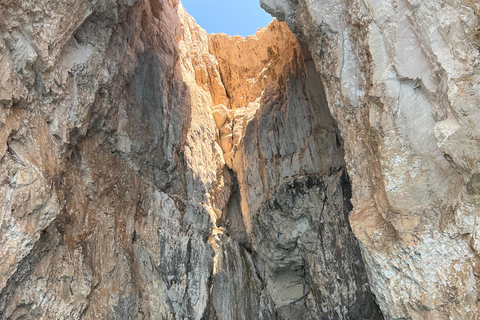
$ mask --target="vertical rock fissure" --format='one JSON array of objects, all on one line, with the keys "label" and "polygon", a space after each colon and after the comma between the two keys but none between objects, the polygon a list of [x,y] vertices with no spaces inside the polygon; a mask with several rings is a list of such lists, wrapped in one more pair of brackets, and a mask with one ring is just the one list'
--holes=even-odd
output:
[{"label": "vertical rock fissure", "polygon": [[[210,51],[218,62],[221,82],[228,93],[230,110],[221,104],[212,109],[218,132],[217,142],[221,147],[232,180],[226,212],[217,226],[225,229],[225,234],[217,237],[217,268],[213,277],[212,302],[218,319],[244,319],[245,312],[243,304],[235,305],[235,301],[255,300],[255,307],[262,300],[267,311],[263,319],[313,319],[324,318],[355,319],[383,319],[370,289],[361,251],[349,225],[348,216],[352,208],[350,203],[351,189],[343,158],[343,144],[335,121],[330,113],[321,79],[307,46],[295,39],[289,40],[290,50],[279,50],[283,43],[273,43],[274,49],[270,49],[270,40],[234,38],[223,35],[214,35],[209,39]],[[261,88],[250,87],[250,93],[241,81],[256,68],[269,76]],[[237,56],[246,56],[249,60],[260,59],[264,46],[273,60],[286,60],[279,68],[266,59],[260,67],[239,62]],[[232,288],[246,288],[248,282],[239,282],[238,278],[245,279],[242,275],[253,271],[256,276],[252,280],[256,285],[248,284],[250,289],[231,292]],[[239,252],[247,260],[233,267],[232,260],[237,261]],[[246,107],[237,104],[245,97],[250,97]],[[274,32],[278,26],[273,24],[267,32]],[[253,104],[252,92],[260,94]],[[237,67],[242,64],[241,72]]]},{"label": "vertical rock fissure", "polygon": [[236,241],[243,247],[251,250],[251,245],[248,241],[246,230],[241,209],[241,197],[237,178],[235,173],[229,169],[233,177],[231,193],[228,204],[228,209],[224,219],[218,227],[225,227],[226,234],[232,238]]},{"label": "vertical rock fissure", "polygon": [[[49,252],[55,244],[53,243],[59,240],[48,239],[49,236],[47,232],[42,233],[42,234],[32,250],[22,261],[14,275],[9,279],[5,286],[0,292],[0,319],[5,319],[4,311],[10,303],[14,297],[15,287],[25,280],[28,275],[30,275],[37,261],[39,260]],[[28,309],[28,305],[24,306]]]}]

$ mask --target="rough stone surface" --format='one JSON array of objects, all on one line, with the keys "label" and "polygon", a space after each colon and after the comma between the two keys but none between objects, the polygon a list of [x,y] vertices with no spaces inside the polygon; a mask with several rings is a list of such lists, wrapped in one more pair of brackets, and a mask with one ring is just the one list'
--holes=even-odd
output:
[{"label": "rough stone surface", "polygon": [[219,69],[222,80],[225,86],[226,93],[229,98],[229,108],[234,109],[246,106],[260,97],[267,84],[277,80],[278,76],[282,74],[285,65],[291,58],[297,48],[297,40],[285,24],[275,20],[266,28],[262,28],[254,35],[245,38],[240,36],[229,36],[223,33],[217,34],[213,34],[209,36],[209,49],[211,53],[215,55],[218,61]]},{"label": "rough stone surface", "polygon": [[185,11],[178,0],[34,0],[18,1],[0,0],[0,279],[0,319],[262,319],[475,319],[478,314],[478,256],[480,249],[480,150],[479,1],[345,1],[261,0],[263,8],[288,23],[275,21],[248,38],[232,37],[223,34],[207,35]]},{"label": "rough stone surface", "polygon": [[[218,180],[210,199],[215,211],[214,219],[217,227],[210,237],[215,251],[215,262],[212,284],[212,306],[210,314],[220,319],[309,319],[328,318],[357,319],[381,319],[381,315],[371,293],[359,246],[349,227],[347,216],[350,209],[350,185],[344,171],[343,146],[336,124],[328,110],[320,78],[311,61],[305,59],[296,40],[285,25],[275,21],[266,28],[247,38],[229,36],[222,34],[210,35],[207,50],[204,31],[199,29],[189,16],[184,16],[186,34],[180,44],[193,63],[185,63],[189,70],[184,78],[194,94],[193,101],[210,113],[218,130],[217,143],[223,152],[223,171],[217,171]],[[295,185],[299,195],[291,195],[291,185]],[[204,131],[209,122],[205,120],[201,123]],[[205,155],[206,146],[201,149]],[[206,75],[204,70],[212,70]]]},{"label": "rough stone surface", "polygon": [[276,82],[271,83],[264,91],[260,108],[248,124],[235,156],[233,169],[237,174],[241,195],[241,204],[247,234],[252,244],[258,271],[277,308],[279,319],[382,319],[369,288],[360,248],[349,227],[348,214],[351,210],[350,197],[350,182],[346,176],[343,155],[343,144],[335,122],[329,113],[319,75],[297,46],[297,51]]},{"label": "rough stone surface", "polygon": [[[295,319],[301,317],[349,317],[378,315],[357,244],[346,222],[349,184],[344,175],[342,147],[334,121],[327,112],[324,97],[308,90],[308,72],[313,72],[317,86],[320,80],[314,68],[306,69],[297,41],[286,25],[276,21],[250,38],[231,37],[223,34],[207,36],[176,0],[103,1],[0,1],[1,102],[0,157],[2,215],[0,219],[0,319]],[[301,185],[301,197],[283,201],[280,208],[270,209],[291,183]],[[252,173],[268,164],[259,158],[277,162],[252,181]],[[312,200],[319,201],[299,213],[290,209]],[[325,282],[335,269],[342,269],[342,277]],[[286,240],[278,240],[294,228],[297,232]],[[291,257],[289,249],[296,241],[300,244]],[[326,214],[328,227],[320,219],[319,212]],[[252,131],[260,122],[267,130]],[[316,178],[319,184],[301,184]],[[318,242],[324,232],[328,243]],[[264,156],[250,150],[258,146]],[[336,241],[333,230],[343,235]],[[269,182],[259,190],[260,180]]]},{"label": "rough stone surface", "polygon": [[478,299],[478,225],[480,209],[477,185],[479,169],[480,96],[479,1],[341,1],[293,1],[261,0],[262,7],[287,23],[311,54],[324,86],[329,109],[337,122],[345,144],[345,158],[353,189],[353,211],[349,218],[354,233],[360,241],[373,291],[386,318],[391,319],[476,319],[480,311]]},{"label": "rough stone surface", "polygon": [[178,39],[182,36],[177,3],[173,1],[102,1],[96,2],[25,1],[2,3],[2,40],[5,44],[2,59],[7,75],[1,81],[17,87],[10,96],[2,94],[3,133],[1,162],[4,194],[1,220],[0,319],[98,319],[183,318],[200,319],[208,305],[210,276],[213,269],[213,250],[206,240],[212,225],[208,212],[196,195],[189,195],[189,189],[194,189],[194,168],[188,166],[184,156],[192,120],[192,105],[188,87],[183,80],[179,62]]}]

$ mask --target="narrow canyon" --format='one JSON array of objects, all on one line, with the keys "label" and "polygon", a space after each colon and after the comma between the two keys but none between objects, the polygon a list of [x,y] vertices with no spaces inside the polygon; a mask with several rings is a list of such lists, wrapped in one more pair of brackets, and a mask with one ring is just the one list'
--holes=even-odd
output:
[{"label": "narrow canyon", "polygon": [[473,0],[260,0],[260,7],[278,19],[248,37],[206,33],[185,10],[179,0],[0,0],[0,320],[58,319],[267,320],[365,319],[480,319],[480,1]]}]

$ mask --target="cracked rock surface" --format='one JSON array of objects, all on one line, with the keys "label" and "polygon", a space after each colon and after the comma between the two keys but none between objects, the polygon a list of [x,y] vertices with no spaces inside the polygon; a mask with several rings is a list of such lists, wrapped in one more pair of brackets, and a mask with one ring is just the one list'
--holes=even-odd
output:
[{"label": "cracked rock surface", "polygon": [[349,218],[354,234],[360,242],[372,290],[386,318],[393,319],[476,319],[479,313],[478,290],[478,225],[480,210],[479,194],[476,187],[479,173],[480,93],[479,17],[480,5],[478,1],[461,0],[449,1],[379,1],[375,0],[293,1],[261,0],[262,7],[288,24],[309,51],[324,85],[328,106],[337,123],[345,144],[345,161],[352,184],[353,211]]},{"label": "cracked rock surface", "polygon": [[261,0],[263,8],[279,18],[249,38],[206,33],[183,8],[179,0],[0,0],[0,320],[15,319],[258,319],[262,320],[329,319],[474,319],[480,311],[477,302],[480,174],[478,144],[480,115],[478,2],[469,0],[435,1],[320,1]]},{"label": "cracked rock surface", "polygon": [[259,319],[376,318],[381,317],[370,290],[360,250],[347,222],[350,185],[343,162],[343,143],[328,109],[318,73],[304,57],[296,39],[285,24],[275,21],[248,38],[206,34],[175,0],[124,1],[0,1],[1,103],[0,165],[2,213],[0,217],[0,319]]}]

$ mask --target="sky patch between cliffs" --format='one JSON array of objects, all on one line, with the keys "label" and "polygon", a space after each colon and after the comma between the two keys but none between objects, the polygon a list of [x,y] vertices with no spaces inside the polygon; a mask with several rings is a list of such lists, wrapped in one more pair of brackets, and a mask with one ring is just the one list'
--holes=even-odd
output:
[{"label": "sky patch between cliffs", "polygon": [[193,16],[197,23],[209,33],[218,33],[222,32],[231,35],[237,35],[246,36],[255,34],[258,28],[266,27],[273,19],[270,15],[265,12],[260,6],[258,0],[182,0],[182,3],[188,13]]}]

